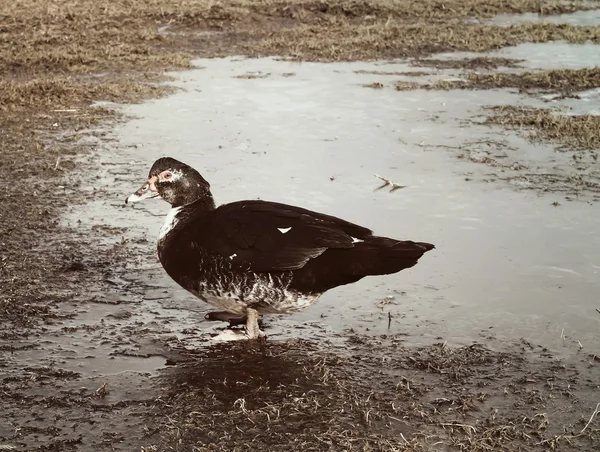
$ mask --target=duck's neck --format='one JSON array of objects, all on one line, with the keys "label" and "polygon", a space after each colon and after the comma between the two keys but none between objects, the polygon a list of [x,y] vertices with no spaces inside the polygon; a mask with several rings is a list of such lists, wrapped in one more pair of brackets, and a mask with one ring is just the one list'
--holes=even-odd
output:
[{"label": "duck's neck", "polygon": [[211,194],[208,194],[208,196],[204,196],[192,202],[193,208],[198,210],[205,211],[210,211],[214,210],[216,206],[215,205],[214,199]]},{"label": "duck's neck", "polygon": [[215,203],[212,195],[209,190],[208,192],[196,193],[190,193],[186,196],[178,196],[171,204],[173,208],[177,208],[193,204],[194,208],[200,210],[206,211],[210,211],[215,209]]}]

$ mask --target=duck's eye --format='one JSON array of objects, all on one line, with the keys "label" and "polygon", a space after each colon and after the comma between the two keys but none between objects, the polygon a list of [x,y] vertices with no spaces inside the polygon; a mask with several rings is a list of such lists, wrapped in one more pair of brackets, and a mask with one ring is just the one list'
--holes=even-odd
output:
[{"label": "duck's eye", "polygon": [[168,172],[166,173],[165,173],[163,177],[164,177],[165,180],[170,180],[172,177],[172,173]]}]

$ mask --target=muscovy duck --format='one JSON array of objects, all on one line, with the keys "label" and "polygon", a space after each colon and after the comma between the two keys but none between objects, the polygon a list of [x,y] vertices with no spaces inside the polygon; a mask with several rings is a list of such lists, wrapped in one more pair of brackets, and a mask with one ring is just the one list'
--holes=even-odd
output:
[{"label": "muscovy duck", "polygon": [[[258,200],[247,200],[216,206],[208,182],[193,168],[171,157],[163,157],[154,163],[143,186],[124,201],[129,204],[149,198],[162,198],[172,206],[160,231],[157,245],[159,259],[169,276],[181,286],[204,301],[232,315],[244,316],[247,339],[254,339],[264,336],[258,324],[260,314],[284,314],[302,311],[313,304],[325,291],[341,285],[355,282],[366,276],[391,274],[414,266],[425,252],[434,249],[434,245],[422,242],[402,241],[373,235],[371,230],[336,217],[281,203]],[[213,316],[223,319],[223,311]]]}]

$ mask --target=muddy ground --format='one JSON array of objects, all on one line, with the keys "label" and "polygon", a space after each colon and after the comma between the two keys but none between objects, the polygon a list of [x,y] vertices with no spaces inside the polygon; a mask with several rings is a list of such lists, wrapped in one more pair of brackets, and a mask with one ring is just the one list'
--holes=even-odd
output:
[{"label": "muddy ground", "polygon": [[[181,335],[195,336],[195,330],[175,333],[176,319],[151,307],[152,300],[173,295],[136,277],[140,268],[157,267],[152,238],[128,234],[126,228],[96,226],[92,231],[59,221],[67,208],[94,199],[124,199],[121,184],[135,178],[116,155],[117,174],[104,172],[95,156],[105,151],[110,124],[127,119],[98,101],[137,102],[169,94],[162,71],[190,67],[192,56],[269,55],[306,61],[375,60],[409,57],[426,72],[432,68],[490,71],[519,68],[516,59],[478,57],[449,62],[431,55],[437,52],[490,50],[525,42],[599,42],[600,26],[523,23],[502,27],[485,21],[500,13],[538,12],[556,14],[593,8],[595,2],[494,1],[359,1],[311,2],[289,1],[183,2],[175,0],[98,2],[85,0],[40,2],[23,0],[0,5],[0,112],[0,173],[1,181],[0,210],[0,450],[108,450],[137,451],[262,450],[597,450],[600,446],[600,426],[596,418],[600,358],[595,354],[574,348],[568,357],[517,338],[511,344],[483,338],[471,346],[448,345],[443,337],[427,345],[415,346],[403,335],[363,336],[353,332],[255,344],[186,347]],[[488,121],[511,127],[531,126],[539,139],[556,141],[581,160],[582,172],[594,171],[598,147],[595,117],[554,122],[545,110],[501,110]],[[470,76],[477,88],[553,89],[559,96],[598,86],[597,71],[561,73],[562,78],[500,75],[483,80]],[[560,174],[539,178],[535,187],[597,197],[598,187]]]}]

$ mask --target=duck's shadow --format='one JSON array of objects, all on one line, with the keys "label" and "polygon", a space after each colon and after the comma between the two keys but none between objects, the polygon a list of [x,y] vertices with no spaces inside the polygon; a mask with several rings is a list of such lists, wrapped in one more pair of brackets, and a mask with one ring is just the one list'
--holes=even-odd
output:
[{"label": "duck's shadow", "polygon": [[322,382],[323,371],[316,345],[305,341],[270,342],[254,341],[217,344],[213,346],[193,351],[187,351],[179,353],[179,359],[166,369],[163,374],[163,386],[169,391],[171,396],[180,396],[185,393],[190,397],[209,397],[215,401],[230,407],[241,400],[250,405],[254,401],[262,403],[270,400],[274,402],[283,397],[287,397],[292,392],[301,394],[316,389]]}]

